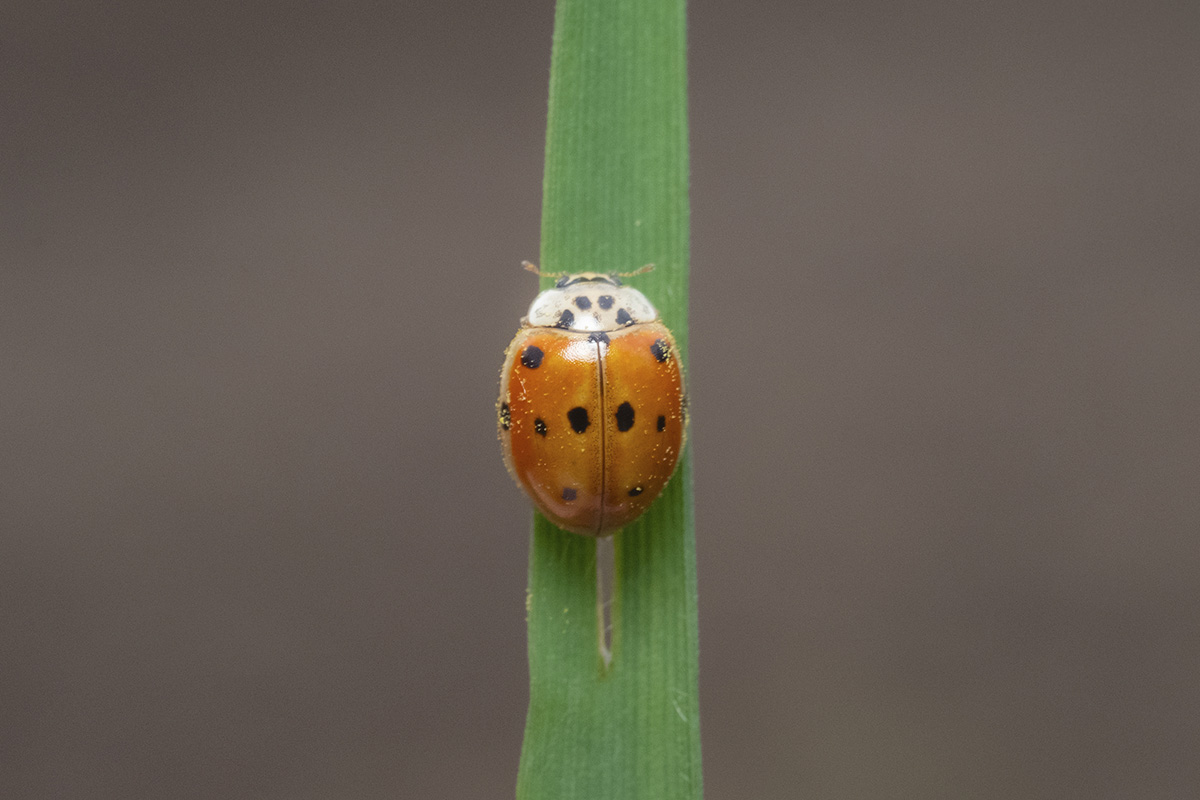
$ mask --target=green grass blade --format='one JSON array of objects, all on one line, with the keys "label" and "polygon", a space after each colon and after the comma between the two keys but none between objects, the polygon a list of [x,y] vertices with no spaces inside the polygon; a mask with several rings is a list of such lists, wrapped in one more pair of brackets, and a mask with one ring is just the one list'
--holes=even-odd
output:
[{"label": "green grass blade", "polygon": [[[665,492],[643,518],[614,538],[613,663],[606,669],[598,651],[594,541],[563,532],[538,515],[535,520],[530,562],[529,631],[531,698],[517,786],[518,800],[694,800],[702,795],[697,688],[698,645],[690,447]],[[649,263],[657,264],[654,272],[631,279],[658,307],[687,364],[688,174],[684,0],[558,0],[551,73],[542,235],[541,266],[548,271],[628,271]]]}]

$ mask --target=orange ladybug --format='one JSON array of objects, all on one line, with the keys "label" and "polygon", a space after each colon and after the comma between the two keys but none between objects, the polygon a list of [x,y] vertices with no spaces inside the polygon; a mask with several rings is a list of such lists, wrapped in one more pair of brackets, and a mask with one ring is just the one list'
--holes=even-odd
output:
[{"label": "orange ladybug", "polygon": [[[675,469],[686,440],[686,399],[682,370],[674,338],[644,294],[623,284],[619,273],[560,274],[555,286],[538,294],[506,352],[497,405],[499,436],[506,466],[518,484],[547,518],[567,531],[594,537],[608,536],[640,517],[661,493]],[[543,275],[535,266],[526,262],[526,268]]]}]

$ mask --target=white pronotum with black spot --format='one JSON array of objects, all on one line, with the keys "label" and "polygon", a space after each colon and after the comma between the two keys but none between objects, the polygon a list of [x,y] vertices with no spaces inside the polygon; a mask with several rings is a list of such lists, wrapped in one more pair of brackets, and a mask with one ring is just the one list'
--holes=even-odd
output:
[{"label": "white pronotum with black spot", "polygon": [[623,284],[617,276],[600,273],[580,273],[562,277],[554,288],[540,292],[532,303],[525,321],[530,327],[546,327],[585,332],[615,331],[634,324],[652,322],[658,319],[658,312],[641,292]]}]

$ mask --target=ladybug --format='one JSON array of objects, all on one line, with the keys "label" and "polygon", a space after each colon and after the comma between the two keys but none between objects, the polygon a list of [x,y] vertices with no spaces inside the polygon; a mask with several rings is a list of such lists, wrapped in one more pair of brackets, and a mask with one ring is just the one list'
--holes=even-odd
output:
[{"label": "ladybug", "polygon": [[633,273],[543,273],[527,261],[526,268],[542,276],[558,278],[554,288],[539,292],[506,352],[497,405],[498,427],[506,466],[517,483],[546,517],[565,530],[591,537],[608,536],[640,517],[660,494],[674,472],[686,439],[686,397],[676,341],[644,294],[622,283],[621,278],[647,271],[650,266]]}]

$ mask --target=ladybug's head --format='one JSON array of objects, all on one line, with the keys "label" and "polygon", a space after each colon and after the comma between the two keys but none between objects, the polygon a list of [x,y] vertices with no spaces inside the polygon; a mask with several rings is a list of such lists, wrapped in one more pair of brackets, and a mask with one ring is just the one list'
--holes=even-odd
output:
[{"label": "ladybug's head", "polygon": [[555,288],[564,288],[581,284],[605,284],[611,286],[618,287],[623,285],[621,278],[639,275],[654,269],[654,264],[648,264],[636,270],[630,272],[618,273],[583,272],[573,273],[562,272],[554,273],[543,272],[538,266],[528,261],[523,261],[523,265],[526,270],[545,278],[557,278]]},{"label": "ladybug's head", "polygon": [[584,284],[605,284],[611,286],[621,286],[622,282],[618,274],[614,273],[583,272],[579,273],[561,275],[555,283],[555,288],[564,288]]}]

